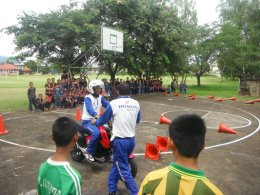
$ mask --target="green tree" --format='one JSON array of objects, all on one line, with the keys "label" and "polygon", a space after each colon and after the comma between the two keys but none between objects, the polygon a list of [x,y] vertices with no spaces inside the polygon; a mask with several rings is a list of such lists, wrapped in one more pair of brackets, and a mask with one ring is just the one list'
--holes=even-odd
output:
[{"label": "green tree", "polygon": [[[75,58],[90,45],[93,44],[93,36],[96,36],[92,29],[95,27],[87,22],[91,19],[79,10],[75,8],[76,4],[72,4],[69,6],[63,6],[61,9],[47,14],[25,13],[18,18],[19,24],[11,26],[7,28],[7,34],[15,34],[15,42],[18,50],[22,51],[21,56],[26,57],[34,56],[39,59],[45,59],[49,63],[59,68],[67,70]],[[82,63],[80,60],[78,63]]]},{"label": "green tree", "polygon": [[26,62],[25,61],[24,65],[31,69],[33,72],[38,72],[38,68],[37,64],[34,60],[30,60]]},{"label": "green tree", "polygon": [[214,61],[213,57],[212,57],[215,51],[215,44],[213,40],[215,39],[212,39],[216,36],[216,32],[210,26],[206,25],[197,28],[197,32],[196,30],[197,35],[196,39],[194,43],[194,47],[192,51],[193,53],[191,56],[190,62],[192,67],[191,68],[191,69],[194,73],[197,79],[197,85],[200,87],[201,83],[200,79],[202,75],[210,70],[210,64]]},{"label": "green tree", "polygon": [[[143,0],[138,1],[134,0],[88,0],[80,7],[73,3],[68,6],[62,6],[60,9],[47,14],[24,13],[19,19],[19,24],[7,28],[7,33],[14,34],[18,50],[22,50],[21,57],[34,56],[39,60],[43,60],[54,69],[61,70],[67,70],[72,66],[87,66],[90,59],[95,58],[98,63],[102,65],[101,70],[109,73],[113,80],[117,71],[124,70],[131,74],[138,75],[140,78],[144,73],[146,77],[155,76],[160,76],[169,72],[173,75],[177,72],[183,74],[187,69],[182,67],[187,66],[192,44],[195,37],[193,32],[196,24],[196,15],[192,6],[189,8],[188,4],[194,1],[190,0],[179,0],[176,7],[171,1]],[[89,52],[94,45],[98,46],[100,42],[100,30],[101,24],[124,32],[124,53],[115,54],[112,52],[99,51]]]},{"label": "green tree", "polygon": [[[176,77],[178,82],[178,76],[181,76],[181,82],[185,82],[187,75],[190,71],[189,62],[190,57],[193,52],[195,37],[196,39],[197,19],[195,5],[194,0],[176,0],[178,1],[171,2],[170,6],[171,10],[170,15],[166,21],[172,29],[171,33],[165,33],[169,36],[167,42],[169,45],[167,52],[170,62],[169,66],[166,66],[166,71],[170,74],[172,78]],[[172,11],[178,14],[174,14],[178,17],[176,18],[172,17]]]},{"label": "green tree", "polygon": [[[231,59],[228,64],[234,64],[241,73],[242,71],[244,76],[260,76],[260,72],[259,68],[260,64],[260,26],[259,22],[260,18],[260,1],[256,0],[244,1],[246,0],[222,0],[220,6],[220,15],[222,19],[221,25],[225,26],[228,22],[231,25],[236,26],[238,29],[240,38],[239,39],[239,45],[238,52],[236,52],[236,58]],[[226,50],[225,55],[227,55],[229,50],[231,56],[238,44],[234,44],[235,47],[231,49],[231,45]],[[224,54],[224,52],[219,56],[223,60],[224,57],[220,56]],[[239,72],[238,76],[243,76]]]}]

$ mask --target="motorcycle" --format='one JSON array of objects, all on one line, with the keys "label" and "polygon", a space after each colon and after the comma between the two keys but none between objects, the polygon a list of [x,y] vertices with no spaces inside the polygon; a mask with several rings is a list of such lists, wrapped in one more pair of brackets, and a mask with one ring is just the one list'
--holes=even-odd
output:
[{"label": "motorcycle", "polygon": [[[112,128],[110,127],[112,126],[107,124],[99,127],[98,128],[100,132],[100,139],[96,149],[96,153],[94,157],[95,161],[94,162],[103,164],[106,163],[111,162],[112,152],[112,147],[110,141]],[[72,159],[78,162],[82,162],[85,158],[84,153],[86,147],[87,147],[88,143],[91,138],[91,135],[87,135],[83,130],[82,126],[78,124],[79,138],[77,142],[73,148],[71,152],[71,155]],[[135,178],[137,174],[137,164],[134,158],[135,158],[134,154],[131,154],[128,159],[129,165],[133,178]]]}]

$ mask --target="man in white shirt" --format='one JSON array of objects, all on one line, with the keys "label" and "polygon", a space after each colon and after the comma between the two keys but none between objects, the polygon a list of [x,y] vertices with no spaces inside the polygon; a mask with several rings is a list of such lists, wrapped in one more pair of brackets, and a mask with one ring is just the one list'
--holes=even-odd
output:
[{"label": "man in white shirt", "polygon": [[93,119],[92,124],[99,126],[104,124],[108,122],[113,117],[113,125],[112,134],[113,134],[111,139],[113,147],[113,165],[110,171],[108,179],[108,184],[109,194],[112,195],[118,194],[117,184],[119,179],[123,180],[130,194],[135,195],[138,193],[138,188],[131,174],[128,162],[129,155],[133,152],[135,144],[135,130],[136,124],[140,122],[141,116],[140,110],[140,106],[138,102],[130,97],[130,85],[126,83],[122,83],[118,86],[119,92],[119,98],[112,101],[110,103],[107,107],[103,115],[97,120]]}]

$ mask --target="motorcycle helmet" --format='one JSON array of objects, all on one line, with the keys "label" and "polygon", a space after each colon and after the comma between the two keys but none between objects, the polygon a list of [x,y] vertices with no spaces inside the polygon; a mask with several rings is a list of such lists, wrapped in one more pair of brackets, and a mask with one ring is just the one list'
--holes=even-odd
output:
[{"label": "motorcycle helmet", "polygon": [[88,88],[89,93],[94,94],[94,88],[98,86],[103,89],[104,89],[104,85],[103,81],[95,79],[93,81],[92,79],[89,83]]}]

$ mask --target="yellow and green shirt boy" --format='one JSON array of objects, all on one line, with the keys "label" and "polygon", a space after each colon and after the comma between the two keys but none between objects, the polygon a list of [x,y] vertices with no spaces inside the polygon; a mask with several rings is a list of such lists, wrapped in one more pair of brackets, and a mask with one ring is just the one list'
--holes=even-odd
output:
[{"label": "yellow and green shirt boy", "polygon": [[171,163],[168,167],[158,170],[152,172],[147,175],[143,181],[140,188],[138,195],[205,195],[222,195],[222,192],[213,184],[205,177],[205,173],[203,171],[190,169],[179,165],[175,163]]}]

